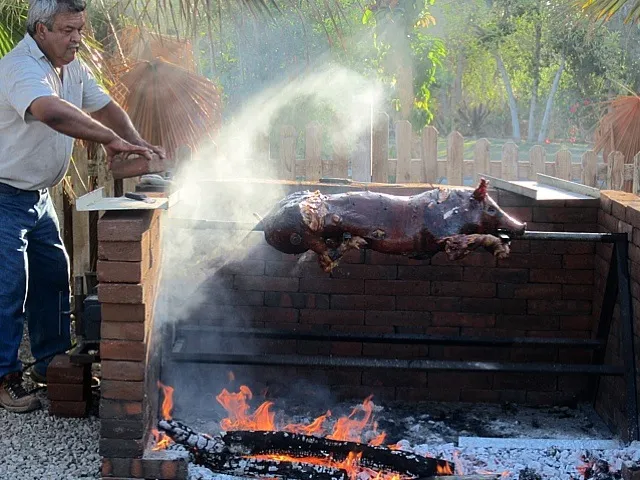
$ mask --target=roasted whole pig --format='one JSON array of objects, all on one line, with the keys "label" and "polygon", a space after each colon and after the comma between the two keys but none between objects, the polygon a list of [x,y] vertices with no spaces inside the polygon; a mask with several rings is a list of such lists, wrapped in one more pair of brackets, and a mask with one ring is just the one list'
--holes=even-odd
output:
[{"label": "roasted whole pig", "polygon": [[296,192],[282,199],[262,221],[266,241],[277,250],[289,254],[298,254],[311,250],[317,253],[320,266],[328,272],[335,268],[343,254],[351,249],[369,248],[383,253],[409,256],[415,258],[426,258],[440,251],[445,251],[451,261],[462,258],[481,246],[501,259],[509,255],[509,245],[497,234],[504,232],[514,236],[523,235],[526,226],[505,213],[487,193],[488,184],[483,178],[476,189],[456,188],[435,188],[413,196],[397,196],[367,191],[325,195],[317,191]]}]

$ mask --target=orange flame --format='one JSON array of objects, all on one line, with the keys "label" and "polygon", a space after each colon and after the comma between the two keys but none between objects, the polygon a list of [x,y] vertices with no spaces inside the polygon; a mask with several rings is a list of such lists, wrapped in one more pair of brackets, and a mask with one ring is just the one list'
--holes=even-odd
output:
[{"label": "orange flame", "polygon": [[171,386],[166,386],[159,381],[158,382],[158,387],[162,390],[163,394],[163,400],[161,408],[161,412],[163,420],[172,420],[173,400],[173,396],[174,390]]},{"label": "orange flame", "polygon": [[151,449],[154,451],[164,450],[168,448],[173,443],[172,439],[165,434],[160,432],[156,429],[153,429],[152,432],[155,442],[155,446]]}]

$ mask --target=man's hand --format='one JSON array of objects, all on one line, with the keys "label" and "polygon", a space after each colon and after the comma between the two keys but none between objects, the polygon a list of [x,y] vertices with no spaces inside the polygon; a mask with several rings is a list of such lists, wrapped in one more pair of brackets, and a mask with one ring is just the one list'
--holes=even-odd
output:
[{"label": "man's hand", "polygon": [[115,137],[110,143],[104,145],[107,153],[107,164],[110,169],[114,156],[120,153],[129,153],[141,155],[151,161],[152,159],[152,150],[146,147],[131,144],[119,137]]},{"label": "man's hand", "polygon": [[166,153],[163,147],[159,146],[154,146],[141,138],[136,141],[131,143],[139,146],[148,148],[149,149],[154,153],[159,156],[159,157],[162,161],[166,160]]}]

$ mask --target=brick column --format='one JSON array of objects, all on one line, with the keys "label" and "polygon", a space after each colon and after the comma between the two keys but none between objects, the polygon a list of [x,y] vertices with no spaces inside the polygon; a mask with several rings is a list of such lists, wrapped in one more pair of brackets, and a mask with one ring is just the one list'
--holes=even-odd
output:
[{"label": "brick column", "polygon": [[97,268],[99,300],[101,304],[101,342],[100,349],[102,373],[100,411],[101,423],[100,453],[103,458],[102,472],[103,478],[147,478],[173,480],[187,478],[187,464],[185,460],[174,462],[143,458],[149,440],[150,428],[157,416],[157,394],[158,366],[147,360],[153,356],[153,311],[160,271],[160,226],[162,211],[137,211],[107,212],[98,222],[99,259]]}]

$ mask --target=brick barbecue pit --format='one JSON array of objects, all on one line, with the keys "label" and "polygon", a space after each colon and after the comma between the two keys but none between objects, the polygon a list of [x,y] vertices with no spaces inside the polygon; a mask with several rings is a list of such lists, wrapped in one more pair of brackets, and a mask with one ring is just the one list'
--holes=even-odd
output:
[{"label": "brick barbecue pit", "polygon": [[[613,246],[592,242],[513,240],[510,258],[498,261],[491,254],[475,252],[459,262],[450,262],[441,253],[424,262],[367,251],[349,253],[330,275],[321,271],[314,259],[281,254],[266,244],[261,232],[251,232],[242,242],[249,250],[244,258],[219,268],[199,287],[205,301],[197,304],[172,329],[171,342],[180,337],[180,330],[233,326],[331,333],[378,334],[415,334],[492,337],[595,338]],[[169,452],[151,452],[154,441],[151,434],[157,423],[159,397],[158,380],[168,377],[178,393],[190,380],[180,379],[178,365],[170,360],[173,343],[166,344],[165,329],[154,325],[154,306],[161,283],[161,233],[170,234],[172,224],[164,211],[106,212],[98,225],[99,254],[98,289],[102,312],[100,356],[102,361],[100,454],[103,458],[103,478],[187,479],[187,458],[172,459]],[[373,394],[377,398],[411,402],[423,400],[502,403],[507,402],[535,405],[571,405],[586,401],[593,402],[599,415],[624,438],[627,429],[625,383],[623,376],[595,377],[581,374],[453,372],[384,369],[233,366],[235,376],[259,379],[259,385],[286,392],[295,377],[327,388],[337,398],[361,399]],[[629,250],[634,322],[640,310],[640,198],[621,192],[603,191],[600,200],[537,201],[508,192],[493,190],[491,195],[505,211],[528,224],[528,230],[559,232],[621,232],[630,234]],[[392,345],[361,342],[270,340],[261,345],[277,353],[364,358],[495,361],[588,364],[594,360],[592,350],[558,346],[495,348],[442,345]],[[623,366],[619,312],[616,307],[604,361],[606,365]],[[319,188],[323,193],[345,192],[354,186],[278,184],[278,196],[283,185],[290,191]],[[423,191],[425,186],[386,186],[369,189],[408,196]],[[225,378],[230,367],[206,365],[207,373]],[[204,334],[197,347],[205,351],[215,347]],[[212,219],[224,212],[225,206],[212,203]],[[212,186],[209,191],[238,188],[231,183]],[[223,233],[208,230],[212,244]]]}]

